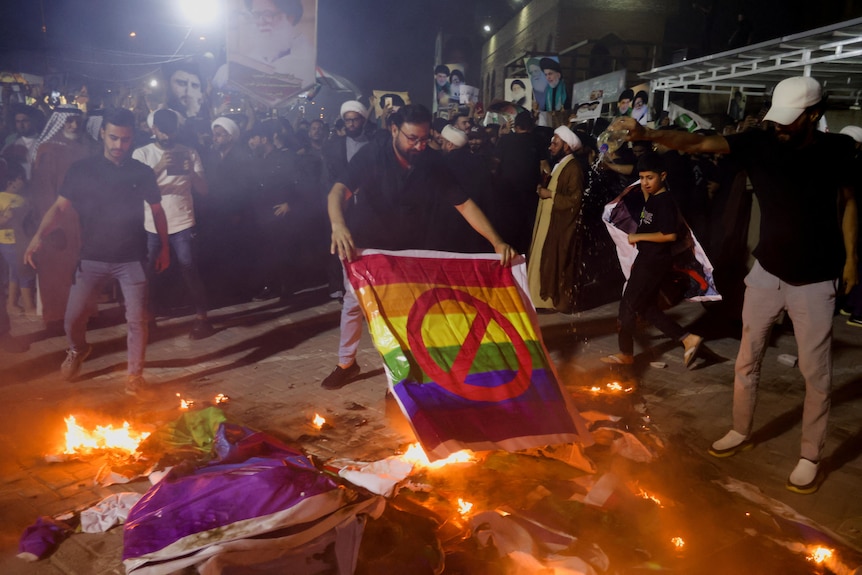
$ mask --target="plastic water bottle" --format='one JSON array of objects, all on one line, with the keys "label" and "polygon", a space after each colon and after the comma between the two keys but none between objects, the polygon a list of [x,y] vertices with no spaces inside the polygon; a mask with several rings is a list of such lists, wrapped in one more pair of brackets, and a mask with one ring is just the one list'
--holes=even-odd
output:
[{"label": "plastic water bottle", "polygon": [[626,138],[629,132],[628,130],[612,130],[608,129],[598,136],[597,143],[600,155],[610,154],[616,152],[626,142]]}]

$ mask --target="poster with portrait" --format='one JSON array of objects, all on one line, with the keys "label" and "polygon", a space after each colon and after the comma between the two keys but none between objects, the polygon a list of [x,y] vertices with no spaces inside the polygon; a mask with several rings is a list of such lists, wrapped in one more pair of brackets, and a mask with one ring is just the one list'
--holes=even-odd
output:
[{"label": "poster with portrait", "polygon": [[220,70],[216,80],[217,85],[226,81],[229,85],[270,106],[278,108],[315,84],[317,22],[317,0],[228,0],[227,61],[227,74]]},{"label": "poster with portrait", "polygon": [[529,78],[506,78],[505,83],[504,100],[520,106],[527,110],[532,110],[532,85]]},{"label": "poster with portrait", "polygon": [[731,120],[735,122],[741,122],[745,117],[745,111],[747,99],[747,95],[738,88],[734,88],[730,96],[727,113]]},{"label": "poster with portrait", "polygon": [[573,109],[576,120],[580,122],[597,119],[601,116],[602,104],[601,96],[599,94],[597,99],[590,100],[585,102],[581,102],[573,104]]},{"label": "poster with portrait", "polygon": [[476,104],[479,99],[479,87],[469,86],[465,84],[460,86],[459,101],[460,104],[465,105]]},{"label": "poster with portrait", "polygon": [[436,66],[434,70],[434,93],[433,112],[444,109],[446,110],[451,103],[457,104],[461,103],[461,86],[465,84],[465,64],[461,63],[454,63],[450,64],[441,64]]},{"label": "poster with portrait", "polygon": [[575,108],[575,104],[579,104],[601,100],[603,104],[616,102],[620,94],[625,90],[626,70],[620,70],[618,71],[594,77],[590,79],[573,84],[572,96],[573,108]]},{"label": "poster with portrait", "polygon": [[[566,101],[565,86],[562,80],[561,69],[559,63],[559,56],[555,54],[529,56],[524,59],[525,66],[532,88],[533,99],[538,105],[538,111],[549,111],[563,108],[556,105],[556,101],[562,96],[561,102]],[[548,98],[555,98],[554,104],[548,106]]]},{"label": "poster with portrait", "polygon": [[[164,92],[164,104],[167,108],[177,111],[186,119],[198,118],[208,123],[210,119],[210,104],[208,100],[208,93],[206,77],[198,63],[192,59],[165,64],[162,69]],[[157,109],[161,103],[156,100],[161,97],[161,92],[151,94],[154,98],[146,97],[148,107],[153,110]]]}]

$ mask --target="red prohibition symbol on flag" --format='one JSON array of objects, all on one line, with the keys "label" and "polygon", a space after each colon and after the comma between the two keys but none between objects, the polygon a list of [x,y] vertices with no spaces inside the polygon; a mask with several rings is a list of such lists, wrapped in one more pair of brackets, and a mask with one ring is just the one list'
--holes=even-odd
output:
[{"label": "red prohibition symbol on flag", "polygon": [[[505,315],[485,302],[464,291],[446,287],[428,289],[418,298],[409,311],[407,321],[407,336],[411,351],[422,370],[439,385],[454,394],[472,401],[498,402],[516,398],[525,392],[531,385],[532,357],[524,339]],[[450,300],[454,300],[472,306],[477,312],[465,339],[451,367],[448,371],[432,358],[422,336],[422,327],[425,317],[434,305]],[[510,340],[514,348],[518,364],[517,371],[512,379],[494,387],[469,384],[465,381],[476,359],[484,336],[492,319],[496,322]]]}]

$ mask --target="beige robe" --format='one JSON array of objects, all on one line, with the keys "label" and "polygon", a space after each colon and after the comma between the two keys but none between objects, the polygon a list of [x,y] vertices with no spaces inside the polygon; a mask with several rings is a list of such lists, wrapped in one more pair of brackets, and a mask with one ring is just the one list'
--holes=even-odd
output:
[{"label": "beige robe", "polygon": [[551,175],[551,179],[547,187],[551,191],[552,197],[547,199],[540,198],[535,221],[528,261],[527,274],[528,286],[532,302],[536,309],[555,309],[551,299],[542,299],[541,294],[541,267],[542,253],[550,225],[555,195],[559,177],[562,170],[569,162],[574,160],[573,154],[569,154],[554,166]]}]

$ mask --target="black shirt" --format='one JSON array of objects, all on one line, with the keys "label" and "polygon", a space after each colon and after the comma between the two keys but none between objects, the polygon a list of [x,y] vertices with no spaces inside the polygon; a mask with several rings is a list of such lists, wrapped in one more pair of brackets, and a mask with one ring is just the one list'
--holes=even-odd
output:
[{"label": "black shirt", "polygon": [[147,241],[144,226],[144,201],[151,205],[160,204],[161,196],[154,172],[150,167],[130,157],[118,166],[103,156],[99,156],[77,161],[69,168],[59,195],[69,200],[79,215],[82,238],[81,259],[115,263],[120,263],[143,260],[147,253]]},{"label": "black shirt", "polygon": [[404,169],[395,155],[391,137],[374,140],[359,150],[350,161],[347,172],[341,181],[352,193],[346,213],[346,222],[357,247],[392,250],[415,249],[437,249],[441,242],[439,227],[435,227],[434,216],[438,205],[457,206],[467,201],[468,197],[458,185],[448,168],[443,165],[439,155],[427,149],[418,156],[411,167]]},{"label": "black shirt", "polygon": [[852,139],[844,135],[815,132],[813,142],[801,149],[781,144],[770,132],[753,130],[727,137],[733,156],[747,171],[760,204],[760,241],[753,253],[764,269],[788,283],[803,284],[832,280],[841,276],[845,257],[838,207],[841,186],[851,185],[854,148]]},{"label": "black shirt", "polygon": [[[652,233],[659,232],[663,234],[677,234],[679,239],[682,228],[682,219],[677,206],[669,192],[664,192],[648,196],[641,210],[637,233]],[[671,259],[673,242],[663,242],[641,241],[637,243],[638,259],[648,258],[654,260],[663,259]]]}]

